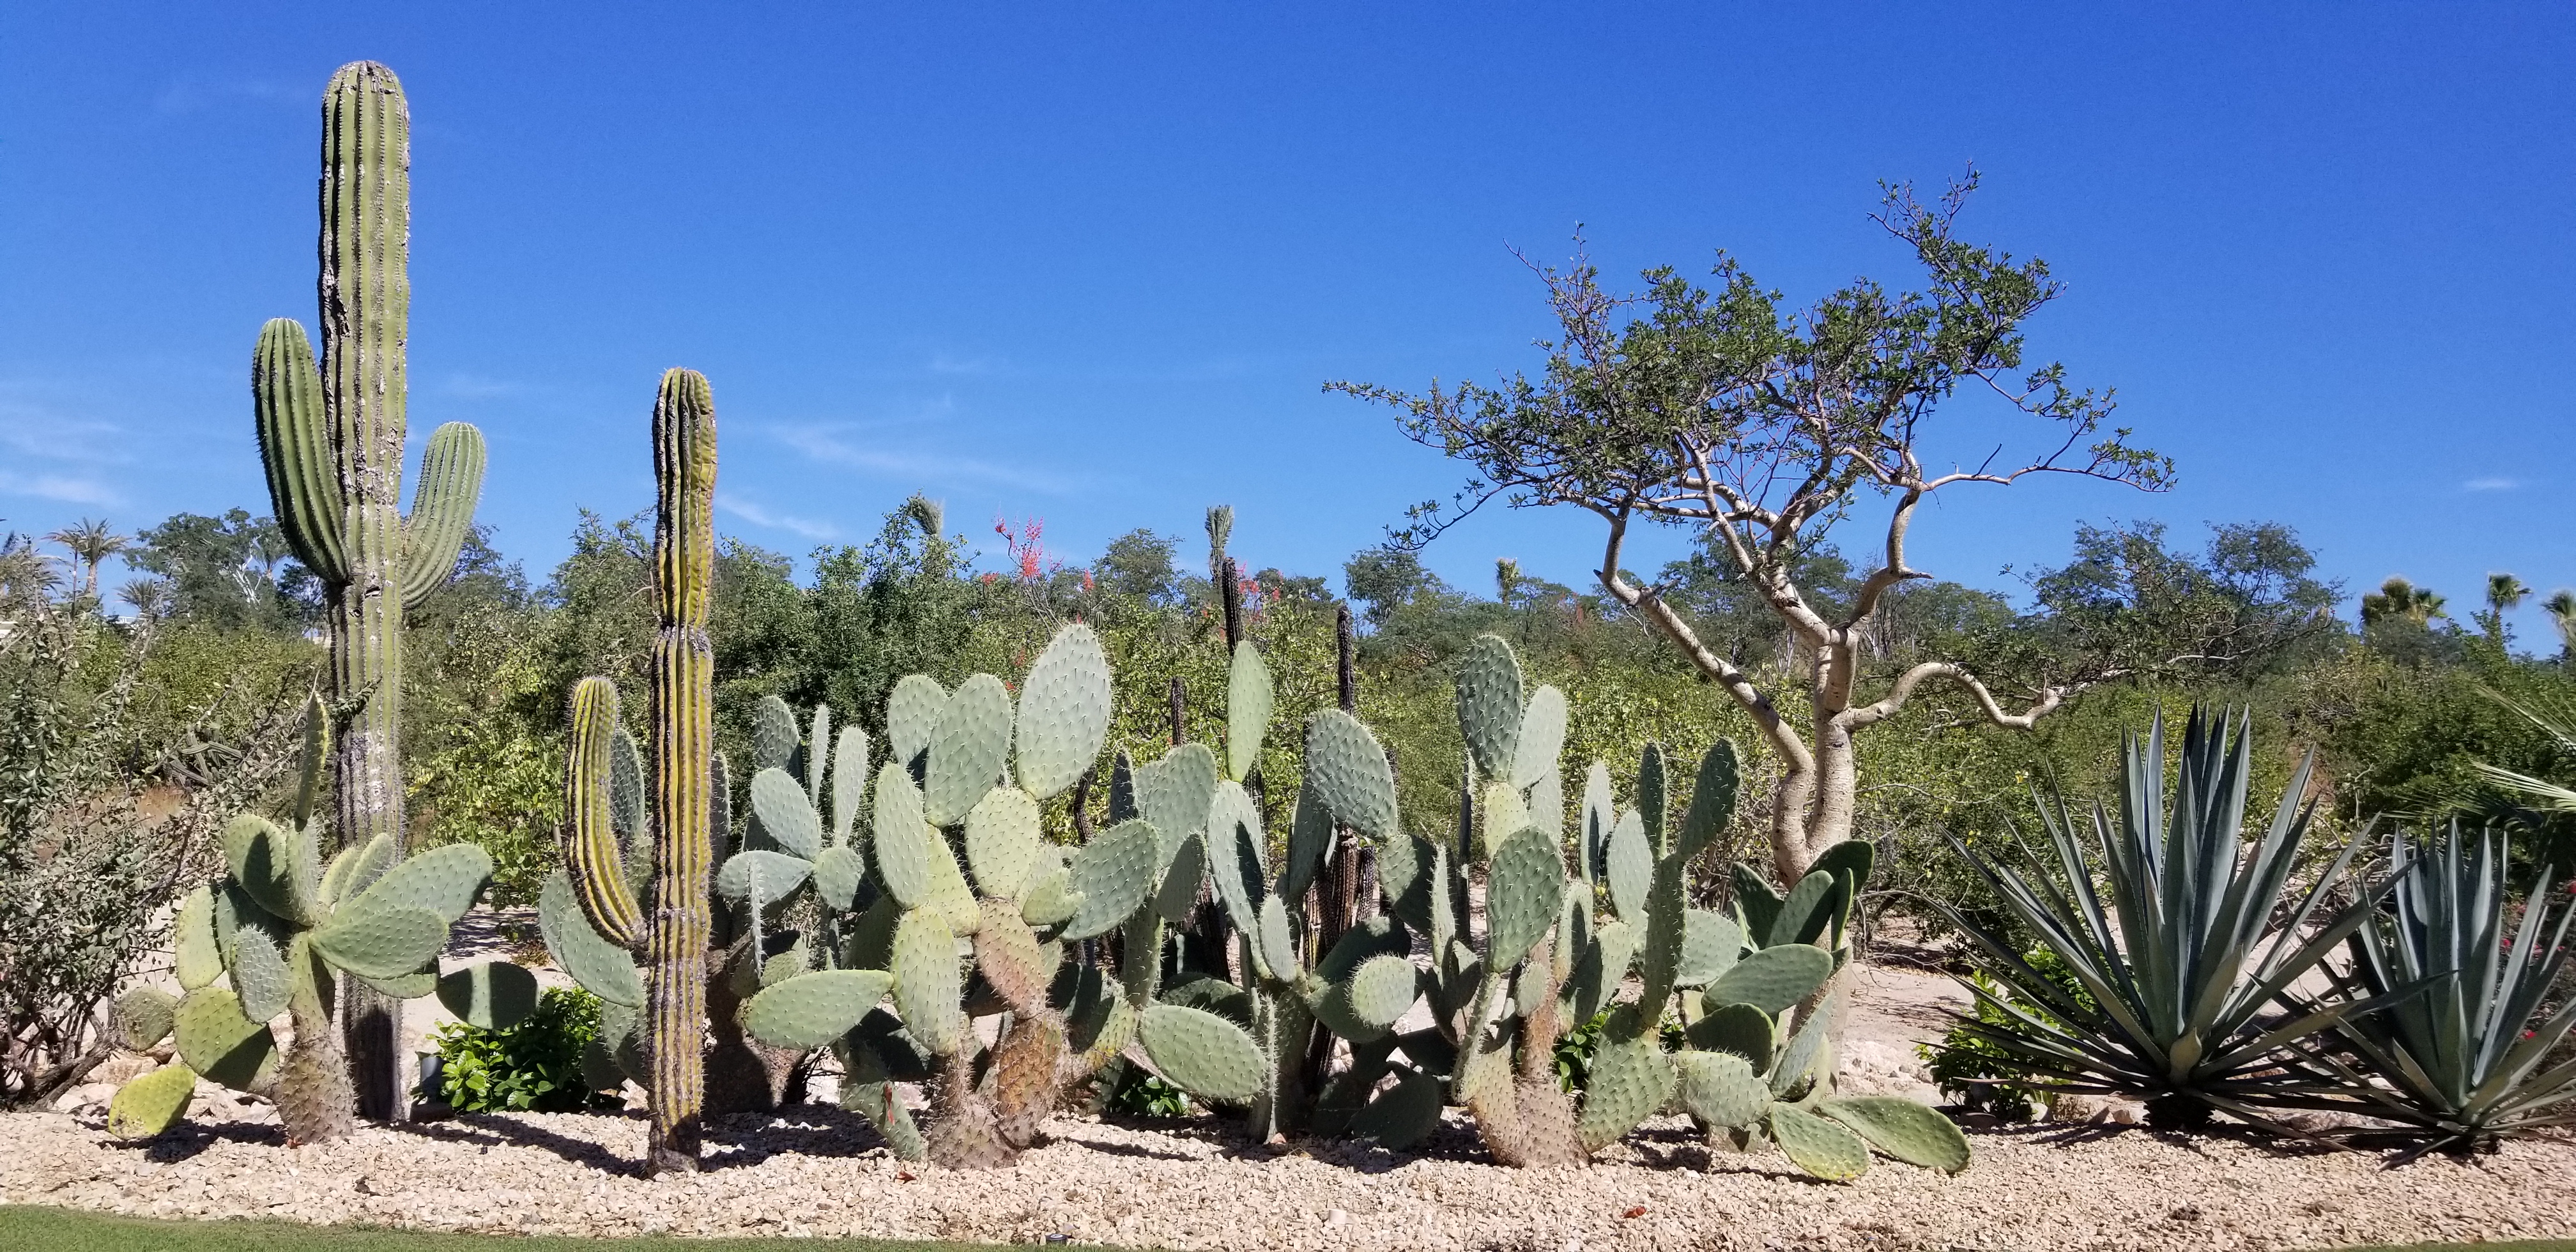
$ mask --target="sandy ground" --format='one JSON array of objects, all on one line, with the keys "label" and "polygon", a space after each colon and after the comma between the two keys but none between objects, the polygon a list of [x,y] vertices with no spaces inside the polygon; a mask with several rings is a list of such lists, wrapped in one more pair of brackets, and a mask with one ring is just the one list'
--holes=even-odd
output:
[{"label": "sandy ground", "polygon": [[[645,1129],[636,1115],[488,1115],[365,1129],[344,1143],[288,1149],[266,1103],[203,1087],[191,1126],[152,1144],[119,1143],[103,1132],[104,1081],[72,1093],[60,1111],[0,1116],[0,1200],[163,1216],[250,1216],[513,1233],[850,1235],[1039,1242],[1060,1239],[1176,1249],[2032,1249],[2306,1249],[2365,1243],[2576,1236],[2576,1211],[2563,1202],[2576,1178],[2576,1144],[2526,1143],[2466,1162],[2435,1158],[2390,1171],[2381,1157],[2289,1147],[2225,1135],[2179,1137],[2103,1121],[1972,1131],[1976,1162],[1956,1178],[1884,1161],[1851,1186],[1815,1183],[1774,1155],[1743,1156],[1706,1147],[1679,1118],[1655,1122],[1584,1170],[1517,1171],[1487,1165],[1468,1125],[1455,1120],[1417,1154],[1328,1141],[1256,1146],[1211,1120],[1146,1125],[1061,1117],[1014,1169],[970,1174],[896,1162],[865,1124],[827,1105],[717,1122],[709,1136],[709,1169],[697,1176],[648,1180],[634,1172]],[[1966,1001],[1947,977],[1867,964],[1849,971],[1839,1077],[1845,1088],[1937,1099],[1913,1050]],[[505,920],[480,913],[462,928],[449,967],[507,952]],[[447,1017],[432,999],[413,1002],[405,1034],[415,1044]]]},{"label": "sandy ground", "polygon": [[1205,1122],[1152,1128],[1059,1118],[1048,1142],[1005,1171],[953,1172],[895,1162],[856,1120],[824,1107],[784,1117],[730,1119],[712,1128],[708,1171],[652,1181],[633,1173],[645,1127],[635,1116],[498,1115],[364,1130],[345,1143],[288,1149],[274,1126],[228,1123],[194,1127],[149,1146],[109,1140],[93,1117],[48,1113],[0,1117],[0,1200],[185,1218],[247,1216],[531,1234],[849,1235],[1041,1242],[1054,1238],[1175,1249],[1776,1249],[1780,1248],[2299,1249],[2366,1243],[2576,1236],[2565,1198],[2576,1175],[2576,1148],[2524,1143],[2466,1163],[2434,1158],[2390,1172],[2377,1156],[2280,1149],[2224,1136],[2170,1137],[2135,1128],[2043,1127],[1975,1135],[1976,1163],[1955,1177],[1883,1162],[1850,1186],[1805,1181],[1777,1159],[1709,1151],[1677,1120],[1657,1122],[1586,1170],[1517,1171],[1484,1164],[1465,1126],[1453,1124],[1421,1153],[1402,1156],[1337,1142],[1262,1149]]}]

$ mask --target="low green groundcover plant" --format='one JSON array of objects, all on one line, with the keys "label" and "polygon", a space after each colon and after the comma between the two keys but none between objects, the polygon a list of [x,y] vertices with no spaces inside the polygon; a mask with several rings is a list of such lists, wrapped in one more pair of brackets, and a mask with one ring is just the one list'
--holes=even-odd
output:
[{"label": "low green groundcover plant", "polygon": [[443,1102],[459,1112],[564,1112],[616,1105],[615,1093],[592,1092],[584,1077],[582,1054],[600,1031],[600,1000],[577,987],[546,990],[532,1013],[518,1024],[502,1029],[481,1029],[461,1022],[445,1025],[431,1039],[440,1060],[435,1079],[424,1082],[420,1095]]},{"label": "low green groundcover plant", "polygon": [[[2010,994],[1980,972],[1969,975],[1977,995],[1972,1017],[1964,1017],[1939,1042],[1917,1044],[1917,1054],[1927,1063],[1933,1081],[1943,1095],[1969,1111],[1989,1114],[2004,1122],[2028,1121],[2047,1105],[2048,1090],[2028,1081],[2028,1071],[1968,1022],[1999,1029],[2011,1025],[2009,1017],[1996,1003]],[[2090,1006],[2094,1002],[2075,977],[2051,951],[2039,947],[2023,954],[2030,967],[2078,1002]],[[2045,1016],[2045,1009],[2017,1001],[2017,1008]]]}]

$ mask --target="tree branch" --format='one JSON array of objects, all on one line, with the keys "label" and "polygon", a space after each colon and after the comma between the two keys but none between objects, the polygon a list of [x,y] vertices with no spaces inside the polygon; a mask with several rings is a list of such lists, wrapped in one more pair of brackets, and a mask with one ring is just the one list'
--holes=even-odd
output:
[{"label": "tree branch", "polygon": [[1848,709],[1836,718],[1846,727],[1856,729],[1880,722],[1900,711],[1922,683],[1934,678],[1946,678],[1964,689],[1979,706],[1989,723],[2009,729],[2029,729],[2043,716],[2059,707],[2071,692],[2068,687],[2054,686],[2042,689],[2032,704],[2019,714],[2007,713],[1984,684],[1962,665],[1953,662],[1937,661],[1914,665],[1898,678],[1887,696],[1874,704]]},{"label": "tree branch", "polygon": [[1803,739],[1790,727],[1771,700],[1733,663],[1709,649],[1655,588],[1636,588],[1618,572],[1628,519],[1623,511],[1592,507],[1610,525],[1602,568],[1598,573],[1605,590],[1615,600],[1637,614],[1683,651],[1696,667],[1726,690],[1754,719],[1773,748],[1780,753],[1794,772],[1813,770],[1813,754]]}]

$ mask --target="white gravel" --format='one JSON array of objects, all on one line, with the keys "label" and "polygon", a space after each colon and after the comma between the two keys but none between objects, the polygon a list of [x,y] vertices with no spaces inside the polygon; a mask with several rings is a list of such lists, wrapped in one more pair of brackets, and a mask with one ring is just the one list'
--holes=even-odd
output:
[{"label": "white gravel", "polygon": [[276,1126],[239,1121],[187,1128],[154,1145],[112,1141],[94,1116],[36,1112],[0,1117],[0,1200],[167,1217],[262,1217],[525,1234],[852,1235],[1036,1243],[1058,1235],[1078,1241],[1176,1249],[1427,1249],[2126,1248],[2297,1249],[2367,1243],[2575,1236],[2576,1146],[2527,1142],[2467,1163],[2431,1158],[2391,1172],[2376,1155],[2289,1150],[2215,1136],[2181,1139],[2132,1128],[2047,1126],[1975,1135],[1976,1164],[1956,1178],[1884,1162],[1851,1186],[1824,1185],[1795,1176],[1779,1159],[1709,1152],[1678,1121],[1654,1124],[1588,1170],[1518,1171],[1483,1164],[1465,1127],[1453,1124],[1418,1156],[1327,1143],[1264,1151],[1203,1122],[1151,1128],[1058,1118],[1048,1142],[1005,1171],[953,1172],[895,1162],[854,1119],[824,1106],[786,1117],[730,1119],[710,1133],[710,1169],[693,1177],[643,1180],[629,1168],[644,1143],[640,1118],[611,1115],[490,1116],[363,1131],[339,1144],[287,1149]]}]

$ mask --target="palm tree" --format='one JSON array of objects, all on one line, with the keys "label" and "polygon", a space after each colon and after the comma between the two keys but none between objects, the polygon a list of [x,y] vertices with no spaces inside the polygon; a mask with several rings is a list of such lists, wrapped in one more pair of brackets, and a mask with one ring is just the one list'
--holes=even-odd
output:
[{"label": "palm tree", "polygon": [[156,618],[166,609],[170,598],[170,585],[165,578],[139,578],[127,581],[120,589],[119,598],[136,609],[140,616],[147,619]]},{"label": "palm tree", "polygon": [[2542,609],[2549,614],[2562,640],[2562,655],[2576,659],[2576,591],[2561,588],[2541,603]]},{"label": "palm tree", "polygon": [[83,519],[77,526],[64,528],[45,536],[46,540],[66,548],[85,570],[81,594],[93,598],[97,596],[99,566],[110,556],[127,549],[131,542],[131,538],[113,532],[106,521]]},{"label": "palm tree", "polygon": [[2444,597],[2429,590],[2415,587],[2404,577],[2392,577],[2385,582],[2380,592],[2365,594],[2361,599],[2361,616],[2365,626],[2381,620],[2404,619],[2419,625],[2429,625],[2431,618],[2444,616]]},{"label": "palm tree", "polygon": [[17,534],[0,541],[0,598],[14,599],[48,594],[60,586],[61,578],[55,569],[55,563],[35,550],[32,542]]}]

